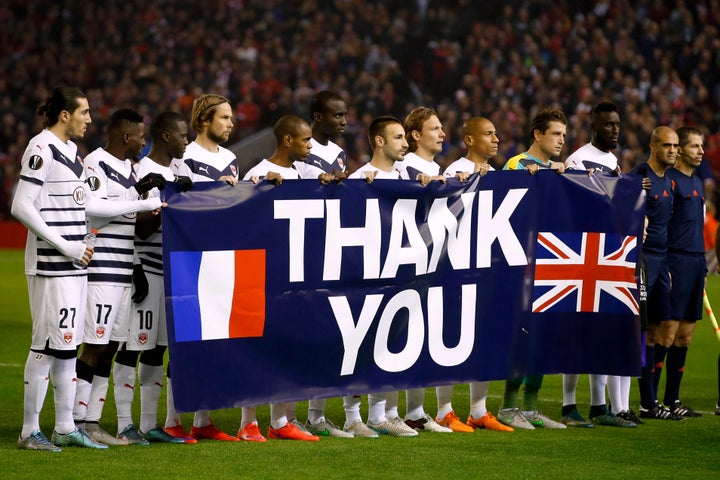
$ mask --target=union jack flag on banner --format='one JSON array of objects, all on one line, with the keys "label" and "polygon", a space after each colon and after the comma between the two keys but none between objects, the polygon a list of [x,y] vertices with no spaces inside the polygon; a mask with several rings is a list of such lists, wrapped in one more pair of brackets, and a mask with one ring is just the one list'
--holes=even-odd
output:
[{"label": "union jack flag on banner", "polygon": [[566,233],[539,232],[537,238],[536,266],[534,280],[533,313],[554,312],[581,312],[628,313],[639,314],[636,276],[637,240],[636,236],[625,236],[617,234],[592,232]]}]

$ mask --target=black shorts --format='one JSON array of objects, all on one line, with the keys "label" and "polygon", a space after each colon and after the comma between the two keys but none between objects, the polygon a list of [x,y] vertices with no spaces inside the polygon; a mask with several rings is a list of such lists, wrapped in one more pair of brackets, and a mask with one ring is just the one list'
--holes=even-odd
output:
[{"label": "black shorts", "polygon": [[695,322],[701,319],[703,314],[703,295],[706,273],[706,260],[704,254],[691,254],[675,252],[668,252],[667,260],[671,277],[671,290],[670,299],[671,319]]},{"label": "black shorts", "polygon": [[671,285],[668,265],[665,255],[658,255],[645,253],[647,300],[648,323],[653,324],[657,324],[671,319],[670,298]]}]

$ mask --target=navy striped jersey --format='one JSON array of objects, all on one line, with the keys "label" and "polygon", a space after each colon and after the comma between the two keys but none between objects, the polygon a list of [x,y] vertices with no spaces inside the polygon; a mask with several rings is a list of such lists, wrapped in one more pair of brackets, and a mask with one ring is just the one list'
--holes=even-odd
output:
[{"label": "navy striped jersey", "polygon": [[[132,275],[134,248],[133,244],[136,214],[134,212],[109,218],[88,216],[89,228],[97,228],[98,232],[93,256],[88,266],[88,282],[126,286],[132,284]],[[90,194],[102,199],[113,201],[128,200],[139,200],[139,196],[133,186],[138,182],[129,159],[118,159],[102,148],[98,148],[85,157],[85,168]]]},{"label": "navy striped jersey", "polygon": [[[85,216],[85,177],[82,161],[77,154],[77,146],[71,141],[64,143],[54,134],[46,129],[30,140],[23,156],[20,177],[21,181],[27,181],[41,186],[41,193],[34,204],[44,222],[59,233],[66,241],[82,241],[86,233]],[[25,255],[25,273],[29,275],[48,276],[86,276],[85,269],[76,269],[72,264],[73,259],[64,255],[46,241],[29,231],[28,233]]]},{"label": "navy striped jersey", "polygon": [[432,176],[438,176],[440,172],[440,166],[435,161],[430,162],[424,159],[413,152],[408,152],[404,157],[403,162],[396,162],[395,167],[407,172],[408,179],[416,180],[418,175],[422,173]]},{"label": "navy striped jersey", "polygon": [[[157,230],[144,240],[136,236],[134,242],[136,252],[146,274],[161,276],[163,275],[162,238],[162,225]],[[174,175],[172,170],[157,163],[148,157],[143,157],[135,166],[135,170],[139,178],[142,178],[149,173],[160,173],[169,181],[174,181]],[[148,191],[149,196],[159,196],[160,192],[154,187],[149,193]]]}]

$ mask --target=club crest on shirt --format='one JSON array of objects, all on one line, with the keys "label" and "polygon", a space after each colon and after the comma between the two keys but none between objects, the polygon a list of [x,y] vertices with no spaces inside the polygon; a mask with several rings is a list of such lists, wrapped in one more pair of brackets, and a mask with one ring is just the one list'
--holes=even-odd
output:
[{"label": "club crest on shirt", "polygon": [[73,340],[73,332],[69,331],[67,331],[63,333],[63,339],[66,344],[71,344]]},{"label": "club crest on shirt", "polygon": [[97,326],[99,327],[96,327],[96,336],[98,339],[102,339],[105,335],[105,327],[101,326]]},{"label": "club crest on shirt", "polygon": [[233,176],[237,176],[237,170],[234,164],[229,166],[231,172]]},{"label": "club crest on shirt", "polygon": [[99,178],[95,176],[92,176],[87,178],[87,182],[89,186],[92,191],[96,191],[100,188],[101,182]]},{"label": "club crest on shirt", "polygon": [[345,168],[345,166],[344,161],[342,157],[338,157],[337,156],[336,161],[340,168],[344,170]]},{"label": "club crest on shirt", "polygon": [[83,187],[79,185],[73,192],[73,198],[76,204],[80,205],[84,205],[85,203],[85,192]]},{"label": "club crest on shirt", "polygon": [[148,334],[146,333],[142,333],[138,334],[138,343],[142,345],[146,344],[148,339]]},{"label": "club crest on shirt", "polygon": [[43,160],[41,156],[39,155],[32,155],[29,160],[28,166],[33,170],[38,170],[42,168],[43,164]]}]

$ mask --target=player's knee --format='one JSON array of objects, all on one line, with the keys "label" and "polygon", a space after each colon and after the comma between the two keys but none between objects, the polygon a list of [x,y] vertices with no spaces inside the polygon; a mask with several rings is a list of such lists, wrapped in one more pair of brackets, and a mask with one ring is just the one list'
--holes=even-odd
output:
[{"label": "player's knee", "polygon": [[115,362],[122,365],[133,367],[137,364],[138,359],[140,355],[140,351],[133,351],[122,349],[117,354],[115,358]]},{"label": "player's knee", "polygon": [[145,364],[151,366],[159,366],[163,365],[164,355],[166,347],[162,346],[157,346],[151,350],[143,351],[140,356],[140,361]]},{"label": "player's knee", "polygon": [[678,335],[675,339],[673,344],[674,346],[682,348],[686,348],[690,346],[692,339],[692,335]]}]

